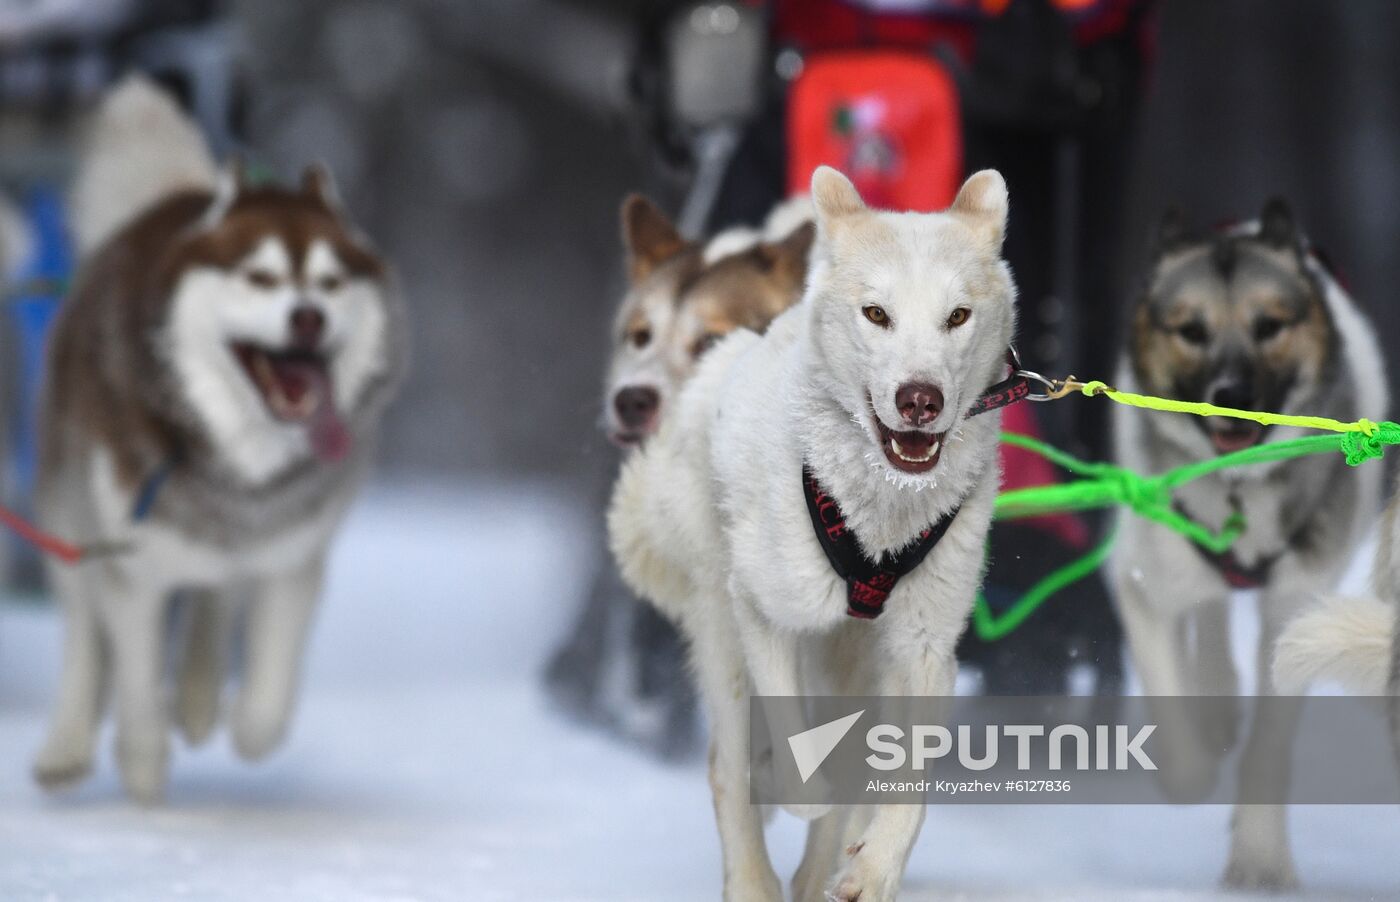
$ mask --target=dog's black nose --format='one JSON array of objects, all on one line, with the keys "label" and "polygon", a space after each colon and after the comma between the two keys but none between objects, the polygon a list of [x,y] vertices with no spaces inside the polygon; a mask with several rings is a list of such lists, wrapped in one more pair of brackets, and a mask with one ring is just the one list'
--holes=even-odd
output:
[{"label": "dog's black nose", "polygon": [[293,341],[298,347],[313,348],[318,344],[325,327],[325,316],[319,309],[308,305],[303,305],[295,308],[290,315],[290,323]]},{"label": "dog's black nose", "polygon": [[897,390],[895,400],[900,415],[906,423],[916,427],[929,423],[938,417],[944,406],[944,396],[940,389],[928,383],[917,382],[903,384]]},{"label": "dog's black nose", "polygon": [[659,406],[660,398],[659,393],[653,388],[645,386],[629,386],[618,391],[614,399],[614,406],[621,423],[629,429],[638,429],[646,427],[655,414]]},{"label": "dog's black nose", "polygon": [[1250,391],[1244,385],[1233,383],[1225,383],[1215,387],[1210,394],[1209,403],[1222,407],[1247,410],[1253,409],[1254,400]]}]

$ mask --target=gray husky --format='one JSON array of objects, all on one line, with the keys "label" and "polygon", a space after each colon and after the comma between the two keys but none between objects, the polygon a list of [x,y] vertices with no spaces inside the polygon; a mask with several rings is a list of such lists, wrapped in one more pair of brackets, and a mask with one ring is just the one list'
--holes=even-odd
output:
[{"label": "gray husky", "polygon": [[[1228,231],[1192,234],[1175,213],[1163,221],[1157,253],[1134,316],[1117,386],[1125,390],[1237,408],[1350,419],[1384,417],[1388,402],[1383,364],[1372,328],[1343,289],[1309,249],[1284,201],[1269,201],[1258,221]],[[1348,468],[1339,454],[1223,471],[1184,486],[1176,495],[1178,510],[1217,532],[1233,517],[1243,516],[1246,531],[1226,555],[1211,554],[1162,526],[1135,516],[1125,517],[1121,544],[1111,566],[1121,618],[1144,689],[1151,696],[1237,695],[1238,687],[1228,634],[1228,602],[1232,589],[1257,587],[1261,625],[1258,694],[1276,694],[1268,654],[1285,623],[1316,595],[1334,587],[1377,510],[1380,467]],[[1154,473],[1255,445],[1309,434],[1295,428],[1263,427],[1249,421],[1114,409],[1117,462],[1142,473]],[[1282,805],[1238,805],[1225,883],[1239,887],[1281,888],[1295,884]],[[1209,715],[1175,732],[1176,751],[1163,775],[1174,790],[1189,798],[1211,786],[1220,760],[1234,743],[1234,716]],[[1281,796],[1288,768],[1278,759],[1295,729],[1296,717],[1285,704],[1268,708],[1252,722],[1240,768],[1275,784],[1269,794]]]},{"label": "gray husky", "polygon": [[[205,737],[215,723],[224,670],[221,656],[234,601],[247,602],[243,681],[230,717],[235,748],[246,758],[258,758],[278,744],[290,720],[305,638],[321,587],[328,546],[364,475],[380,415],[399,379],[403,359],[401,311],[386,265],[349,223],[323,170],[309,169],[300,188],[248,187],[232,172],[219,178],[197,133],[170,100],[146,82],[127,82],[104,102],[79,182],[75,209],[87,214],[91,250],[51,337],[37,508],[46,528],[80,542],[127,546],[128,553],[50,568],[50,582],[66,619],[63,672],[49,735],[35,763],[35,776],[47,787],[79,780],[90,768],[102,703],[109,689],[116,707],[116,749],[126,791],[143,803],[159,799],[165,786],[169,715],[162,683],[167,613],[173,593],[184,592],[197,607],[175,699],[174,720],[193,742]],[[122,179],[120,161],[143,168]],[[170,177],[165,192],[156,190],[162,172]]]}]

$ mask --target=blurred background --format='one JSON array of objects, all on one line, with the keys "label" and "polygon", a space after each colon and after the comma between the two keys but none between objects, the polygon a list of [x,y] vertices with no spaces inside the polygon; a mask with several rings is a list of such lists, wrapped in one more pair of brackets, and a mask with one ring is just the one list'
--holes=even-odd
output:
[{"label": "blurred background", "polygon": [[[645,35],[674,3],[640,0],[364,0],[281,2],[277,0],[30,0],[0,4],[0,174],[15,199],[39,184],[63,184],[75,116],[123,66],[155,67],[185,85],[220,150],[242,147],[256,160],[288,176],[311,158],[328,161],[357,217],[396,260],[417,314],[414,373],[391,415],[382,457],[385,471],[524,475],[569,481],[610,471],[596,423],[612,313],[623,285],[616,209],[626,189],[646,189],[676,213],[689,183],[686,162],[656,140],[656,110],[637,91]],[[1307,0],[1175,0],[1150,7],[1133,41],[1141,45],[1142,84],[1133,88],[1138,124],[1123,161],[1128,176],[1119,195],[1127,258],[1093,261],[1112,273],[1125,306],[1156,218],[1172,202],[1205,224],[1253,215],[1271,192],[1288,195],[1311,233],[1389,333],[1400,323],[1383,294],[1400,279],[1390,234],[1400,141],[1400,6],[1383,0],[1318,3]],[[539,441],[538,401],[548,398],[550,442]],[[1013,215],[1012,233],[1033,226]]]},{"label": "blurred background", "polygon": [[[1271,194],[1283,194],[1388,341],[1400,337],[1400,311],[1388,298],[1400,275],[1393,233],[1400,172],[1400,5],[1388,0],[932,0],[788,0],[704,3],[598,0],[0,0],[0,260],[11,288],[1,316],[5,498],[23,510],[33,474],[33,408],[45,327],[74,264],[65,246],[63,197],[87,108],[125,70],[146,70],[177,93],[220,153],[239,152],[262,169],[289,179],[311,160],[328,162],[353,215],[398,266],[411,309],[414,347],[409,383],[387,417],[376,486],[351,520],[311,661],[308,720],[285,758],[231,809],[218,808],[245,776],[220,756],[190,762],[185,795],[279,835],[278,803],[296,800],[295,837],[326,827],[317,813],[389,760],[399,776],[350,796],[366,810],[398,811],[404,802],[474,806],[481,796],[468,779],[442,797],[433,781],[460,761],[506,769],[473,732],[440,724],[470,714],[484,698],[459,687],[510,684],[486,707],[511,725],[568,744],[580,765],[565,776],[593,787],[554,831],[533,832],[519,822],[450,834],[439,850],[476,845],[482,860],[452,860],[444,880],[504,879],[502,898],[663,898],[654,891],[616,892],[595,873],[576,894],[544,873],[508,889],[529,856],[574,844],[591,805],[620,798],[649,812],[624,828],[681,843],[713,843],[701,784],[648,761],[618,780],[612,741],[587,732],[556,734],[557,710],[539,698],[538,677],[554,649],[584,631],[577,611],[605,579],[600,510],[619,458],[599,427],[614,311],[626,287],[617,209],[627,190],[644,190],[694,234],[760,219],[791,185],[787,98],[812,58],[824,52],[879,47],[920,54],[952,78],[960,169],[997,165],[1008,174],[1013,210],[1007,249],[1022,288],[1022,354],[1044,372],[1110,378],[1123,317],[1133,301],[1158,218],[1173,203],[1201,226],[1252,217]],[[26,550],[12,544],[5,570],[13,592],[0,611],[0,800],[37,806],[21,774],[51,688],[58,637]],[[323,848],[321,882],[301,883],[295,862],[272,858],[281,889],[346,889],[338,880],[378,878],[377,889],[434,898],[419,882],[379,879],[404,863],[381,849],[381,826],[360,826],[343,847]],[[27,833],[0,818],[0,860],[9,826],[27,855],[0,861],[0,875],[44,888],[76,844],[106,841],[116,824],[98,809]],[[1038,642],[1121,674],[1111,613],[1084,601],[1102,622],[1029,625]],[[1096,456],[1107,450],[1102,410],[1068,406],[1038,428],[1058,442]],[[1367,846],[1314,863],[1341,885],[1376,876]],[[1182,872],[1161,861],[1147,867],[1148,883],[1209,882],[1213,862]],[[349,721],[379,738],[355,753],[320,740]],[[226,831],[204,824],[190,854],[213,869]],[[667,822],[654,807],[678,792],[700,816]],[[1173,822],[1183,838],[1213,828],[1224,812]],[[990,860],[972,864],[967,879],[1019,880]],[[432,748],[387,745],[385,725]],[[1306,830],[1326,838],[1347,818],[1314,820]],[[713,874],[707,858],[695,867],[701,899]],[[402,706],[394,685],[411,685],[422,706]],[[156,830],[166,840],[193,827],[176,820]],[[1065,866],[1053,851],[1024,872]],[[1034,673],[1007,692],[1049,686]],[[1129,823],[1110,844],[1153,829]],[[336,877],[338,854],[360,862]],[[171,886],[132,880],[159,895]],[[1103,826],[1084,815],[1084,836]]]}]

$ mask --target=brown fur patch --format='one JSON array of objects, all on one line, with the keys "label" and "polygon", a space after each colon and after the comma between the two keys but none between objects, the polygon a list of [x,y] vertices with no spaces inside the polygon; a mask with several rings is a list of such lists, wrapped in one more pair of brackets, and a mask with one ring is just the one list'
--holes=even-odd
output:
[{"label": "brown fur patch", "polygon": [[76,430],[113,451],[119,480],[134,487],[157,466],[176,457],[199,453],[205,440],[197,424],[177,400],[159,344],[178,278],[193,265],[232,267],[269,235],[281,237],[299,262],[317,238],[330,244],[352,275],[384,280],[387,267],[374,253],[359,243],[316,190],[245,189],[220,223],[200,231],[199,224],[214,198],[209,192],[181,192],[156,205],[111,238],[83,266],[50,336],[42,448],[47,467],[57,466]]}]

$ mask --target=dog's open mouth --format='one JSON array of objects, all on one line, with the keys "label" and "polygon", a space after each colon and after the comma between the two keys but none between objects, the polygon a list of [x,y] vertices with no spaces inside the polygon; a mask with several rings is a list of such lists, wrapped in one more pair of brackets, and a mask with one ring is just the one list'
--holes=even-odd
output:
[{"label": "dog's open mouth", "polygon": [[1225,417],[1209,417],[1206,421],[1206,430],[1212,444],[1218,454],[1225,454],[1244,450],[1258,444],[1264,433],[1264,427],[1259,423]]},{"label": "dog's open mouth", "polygon": [[337,408],[328,360],[321,353],[298,350],[276,351],[245,343],[235,343],[232,349],[272,415],[282,422],[304,424],[308,431],[312,448],[318,457],[331,461],[342,459],[350,449],[350,433]]},{"label": "dog's open mouth", "polygon": [[933,433],[917,431],[897,431],[889,429],[876,417],[875,422],[880,438],[882,450],[889,463],[898,470],[911,474],[925,474],[933,470],[939,460],[946,433]]}]

